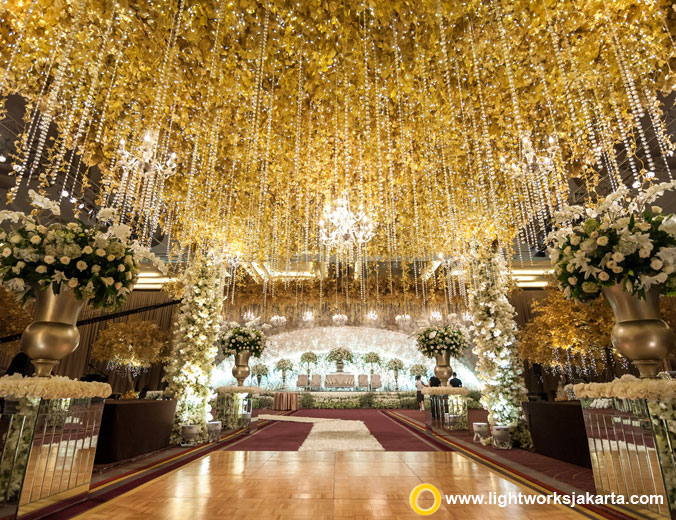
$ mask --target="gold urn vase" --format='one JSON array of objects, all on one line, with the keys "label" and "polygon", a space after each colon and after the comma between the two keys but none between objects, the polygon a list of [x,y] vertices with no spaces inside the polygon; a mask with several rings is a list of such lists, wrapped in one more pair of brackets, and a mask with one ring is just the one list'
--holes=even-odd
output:
[{"label": "gold urn vase", "polygon": [[79,314],[86,301],[76,299],[74,291],[62,289],[56,295],[50,287],[45,290],[35,287],[34,292],[36,298],[35,309],[35,320],[23,332],[21,338],[21,349],[30,357],[35,368],[35,375],[39,377],[49,377],[53,369],[63,358],[77,349],[80,339],[80,334],[76,325]]},{"label": "gold urn vase", "polygon": [[237,380],[238,386],[242,386],[246,378],[250,375],[249,360],[251,353],[249,352],[239,352],[235,354],[235,364],[232,370],[232,373],[236,380]]},{"label": "gold urn vase", "polygon": [[344,361],[342,360],[338,360],[337,362],[336,360],[336,365],[337,373],[343,373],[344,367]]},{"label": "gold urn vase", "polygon": [[661,318],[659,307],[659,287],[653,287],[645,293],[645,299],[641,299],[637,296],[624,291],[620,285],[616,285],[603,288],[603,292],[609,302],[614,313],[616,323],[612,330],[612,340],[613,346],[636,366],[642,378],[655,377],[662,369],[663,361],[673,350],[676,340],[674,333]]},{"label": "gold urn vase", "polygon": [[434,371],[435,376],[440,380],[442,386],[446,386],[452,374],[452,370],[450,366],[450,352],[447,351],[442,353],[435,356],[436,364]]}]

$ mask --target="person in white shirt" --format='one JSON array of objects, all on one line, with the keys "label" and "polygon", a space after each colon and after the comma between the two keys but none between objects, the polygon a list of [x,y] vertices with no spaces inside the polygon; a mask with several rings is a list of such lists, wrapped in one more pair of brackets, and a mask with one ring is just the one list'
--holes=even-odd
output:
[{"label": "person in white shirt", "polygon": [[424,411],[424,397],[421,390],[427,386],[422,380],[420,375],[416,376],[416,380],[415,384],[417,392],[417,403],[418,401],[420,411]]}]

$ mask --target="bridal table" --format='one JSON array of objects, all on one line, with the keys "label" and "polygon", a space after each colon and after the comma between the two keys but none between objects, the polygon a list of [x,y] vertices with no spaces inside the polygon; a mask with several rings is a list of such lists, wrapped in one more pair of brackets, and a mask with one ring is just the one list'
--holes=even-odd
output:
[{"label": "bridal table", "polygon": [[124,400],[106,399],[104,407],[97,449],[95,459],[95,464],[103,464],[128,459],[146,453],[168,447],[176,406],[176,400]]},{"label": "bridal table", "polygon": [[355,382],[353,374],[337,373],[332,374],[328,374],[325,376],[325,380],[324,384],[325,388],[354,388]]}]

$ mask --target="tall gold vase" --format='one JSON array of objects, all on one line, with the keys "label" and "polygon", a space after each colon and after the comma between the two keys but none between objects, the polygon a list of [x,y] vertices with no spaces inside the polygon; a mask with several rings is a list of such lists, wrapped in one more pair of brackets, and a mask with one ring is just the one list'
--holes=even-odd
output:
[{"label": "tall gold vase", "polygon": [[47,290],[33,289],[36,297],[35,312],[35,320],[23,332],[21,338],[21,348],[31,359],[38,377],[49,377],[59,361],[79,347],[80,335],[76,325],[79,314],[86,301],[76,299],[73,291],[63,289],[56,295],[50,286]]},{"label": "tall gold vase", "polygon": [[674,333],[661,318],[659,307],[659,287],[652,287],[646,294],[645,300],[624,291],[620,285],[616,285],[603,288],[603,292],[610,304],[615,316],[616,323],[612,330],[612,342],[615,348],[632,362],[637,368],[642,378],[654,377],[661,371],[664,359],[673,351],[676,340]]},{"label": "tall gold vase", "polygon": [[440,380],[442,386],[447,386],[448,381],[452,374],[452,370],[450,366],[450,352],[447,351],[435,356],[436,364],[434,371],[435,376]]},{"label": "tall gold vase", "polygon": [[244,380],[249,376],[250,372],[249,364],[250,352],[240,352],[235,354],[235,364],[232,370],[232,373],[238,383],[238,386],[243,386]]}]

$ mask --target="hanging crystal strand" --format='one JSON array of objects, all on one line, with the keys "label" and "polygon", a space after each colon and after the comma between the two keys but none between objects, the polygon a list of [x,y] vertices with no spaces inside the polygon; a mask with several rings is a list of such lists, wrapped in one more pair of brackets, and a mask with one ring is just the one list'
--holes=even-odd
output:
[{"label": "hanging crystal strand", "polygon": [[58,97],[61,91],[68,67],[72,50],[76,39],[76,35],[80,29],[82,18],[84,11],[84,0],[80,0],[76,12],[73,22],[69,30],[66,31],[63,36],[66,40],[66,44],[62,52],[57,69],[55,73],[46,104],[45,109],[41,116],[39,127],[40,131],[36,150],[33,161],[30,166],[28,172],[29,178],[38,166],[46,143],[48,131],[53,119],[57,106]]},{"label": "hanging crystal strand", "polygon": [[0,79],[0,95],[4,95],[7,81],[15,59],[21,48],[26,34],[27,28],[32,16],[37,0],[32,0],[26,11],[20,28],[14,41],[9,50],[9,58],[5,67],[2,79]]},{"label": "hanging crystal strand", "polygon": [[[625,88],[626,92],[634,119],[634,125],[638,133],[649,168],[647,172],[643,169],[639,173],[645,178],[650,178],[654,176],[656,169],[643,127],[640,121],[644,114],[636,88],[634,79],[630,69],[627,64],[618,38],[616,32],[614,23],[607,10],[606,5],[606,17],[611,34],[611,44]],[[638,179],[632,187],[639,188],[641,184]]]},{"label": "hanging crystal strand", "polygon": [[658,144],[661,156],[665,166],[669,181],[673,180],[671,169],[668,163],[668,157],[673,156],[674,145],[669,140],[667,131],[662,118],[658,112],[659,102],[653,93],[643,84],[643,91],[646,102],[647,109]]}]

